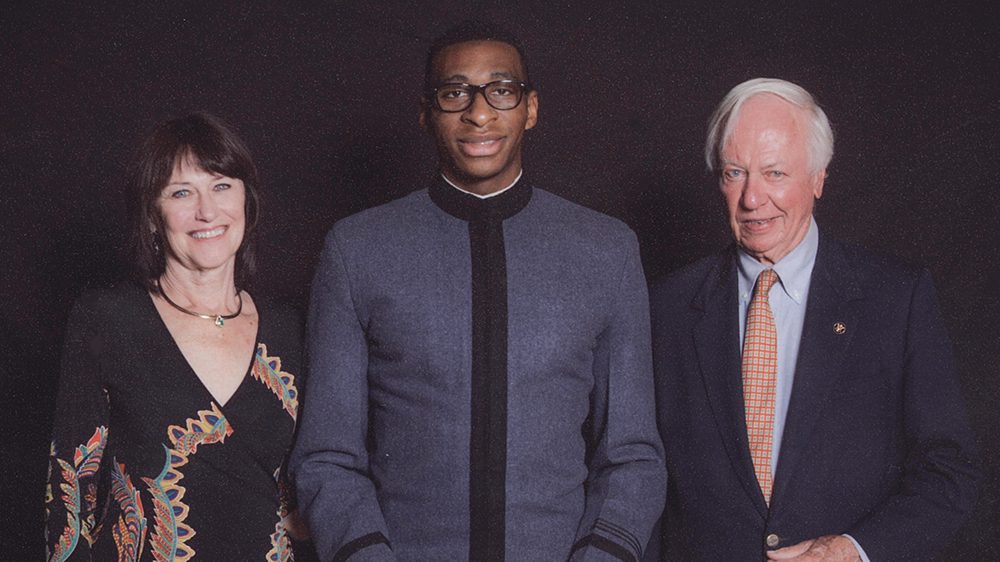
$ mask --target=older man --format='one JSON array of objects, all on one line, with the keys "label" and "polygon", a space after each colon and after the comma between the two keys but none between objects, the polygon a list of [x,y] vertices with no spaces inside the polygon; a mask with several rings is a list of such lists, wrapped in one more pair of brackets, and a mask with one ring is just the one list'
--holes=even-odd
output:
[{"label": "older man", "polygon": [[635,236],[624,224],[534,187],[521,171],[522,141],[538,118],[538,93],[530,84],[525,58],[516,40],[488,26],[469,24],[444,35],[429,50],[420,124],[432,134],[438,149],[440,174],[426,189],[338,222],[329,234],[313,288],[309,328],[309,377],[300,432],[292,462],[302,506],[323,560],[501,561],[636,560],[662,507],[665,488],[661,444],[655,428],[647,294]]},{"label": "older man", "polygon": [[929,273],[830,239],[820,231],[813,217],[814,202],[823,194],[827,166],[833,154],[833,136],[826,117],[808,92],[784,80],[754,79],[734,87],[711,118],[706,153],[709,168],[717,173],[735,245],[673,274],[654,286],[652,315],[659,424],[665,442],[668,464],[668,504],[663,522],[663,560],[924,560],[946,545],[973,504],[977,472],[971,460],[973,444]]}]

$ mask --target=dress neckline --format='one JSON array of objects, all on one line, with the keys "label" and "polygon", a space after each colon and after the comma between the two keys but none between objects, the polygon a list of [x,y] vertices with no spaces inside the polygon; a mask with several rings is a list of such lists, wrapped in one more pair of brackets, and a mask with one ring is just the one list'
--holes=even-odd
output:
[{"label": "dress neckline", "polygon": [[254,301],[257,317],[257,323],[252,347],[249,360],[238,385],[231,395],[224,402],[220,400],[210,391],[184,354],[156,307],[153,295],[147,291],[143,291],[147,305],[147,311],[154,316],[159,332],[171,342],[167,346],[171,348],[171,353],[181,362],[199,390],[203,394],[224,413],[227,406],[231,405],[240,396],[246,392],[244,389],[248,384],[257,354],[260,342],[261,318],[261,310],[256,299]]}]

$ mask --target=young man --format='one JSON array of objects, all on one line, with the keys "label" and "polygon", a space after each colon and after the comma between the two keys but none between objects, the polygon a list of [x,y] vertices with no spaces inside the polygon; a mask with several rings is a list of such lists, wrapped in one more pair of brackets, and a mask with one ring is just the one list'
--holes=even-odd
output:
[{"label": "young man", "polygon": [[338,222],[329,234],[313,288],[309,329],[310,374],[303,419],[292,463],[302,509],[308,519],[321,557],[327,560],[638,560],[664,500],[665,480],[661,446],[654,423],[646,289],[635,236],[624,224],[533,187],[521,174],[522,140],[538,118],[538,94],[530,84],[522,48],[511,37],[474,23],[454,30],[436,41],[428,55],[420,123],[437,141],[440,175],[428,188]]}]

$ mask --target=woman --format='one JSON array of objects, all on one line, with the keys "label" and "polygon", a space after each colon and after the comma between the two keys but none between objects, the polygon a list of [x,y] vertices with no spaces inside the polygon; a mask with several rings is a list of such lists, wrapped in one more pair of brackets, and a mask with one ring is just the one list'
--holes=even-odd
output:
[{"label": "woman", "polygon": [[225,123],[209,115],[195,114],[162,124],[141,147],[129,188],[137,283],[85,295],[75,305],[68,324],[51,453],[47,527],[49,560],[286,560],[291,558],[287,524],[289,508],[281,473],[297,416],[301,341],[301,319],[289,309],[253,297],[245,291],[254,264],[253,235],[258,219],[257,175],[247,148]]}]

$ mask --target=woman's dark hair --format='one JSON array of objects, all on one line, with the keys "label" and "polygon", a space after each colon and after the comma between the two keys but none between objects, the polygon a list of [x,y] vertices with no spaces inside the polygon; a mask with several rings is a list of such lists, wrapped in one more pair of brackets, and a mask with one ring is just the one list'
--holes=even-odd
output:
[{"label": "woman's dark hair", "polygon": [[127,189],[129,196],[130,240],[136,280],[153,292],[158,292],[158,280],[165,270],[167,241],[163,234],[163,220],[158,201],[177,164],[186,160],[206,171],[242,180],[245,187],[245,233],[236,254],[235,275],[236,286],[241,289],[248,287],[255,268],[254,240],[259,213],[258,179],[256,169],[246,145],[227,124],[215,116],[205,113],[194,113],[183,117],[165,122],[158,126],[139,148],[131,169]]}]

